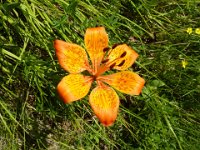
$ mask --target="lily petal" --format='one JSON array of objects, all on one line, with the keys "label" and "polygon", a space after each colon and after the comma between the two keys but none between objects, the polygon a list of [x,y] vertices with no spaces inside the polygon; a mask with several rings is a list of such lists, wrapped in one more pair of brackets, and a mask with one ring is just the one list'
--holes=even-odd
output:
[{"label": "lily petal", "polygon": [[104,27],[98,27],[94,28],[88,28],[86,31],[84,39],[86,48],[88,52],[93,65],[94,72],[97,72],[97,69],[100,64],[102,59],[104,55],[104,51],[103,53],[104,48],[108,47],[108,36],[106,32]]},{"label": "lily petal", "polygon": [[115,47],[115,48],[111,50],[107,58],[109,61],[110,62],[114,61],[115,60],[116,60],[115,63],[114,69],[120,70],[124,70],[130,67],[135,61],[139,55],[131,48],[125,44],[121,44],[123,45],[119,45]]},{"label": "lily petal", "polygon": [[97,78],[98,80],[103,81],[112,86],[116,89],[120,91],[121,92],[132,95],[138,95],[140,94],[143,87],[146,81],[137,74],[130,71],[124,71],[113,74],[109,75],[101,76]]},{"label": "lily petal", "polygon": [[80,99],[86,96],[89,91],[91,84],[93,80],[92,78],[88,76],[84,76],[80,74],[69,74],[69,75],[64,77],[59,83],[57,87],[58,92],[60,96],[64,102],[65,103],[69,103]]},{"label": "lily petal", "polygon": [[115,91],[110,87],[107,86],[102,83],[102,85],[100,86],[98,86],[94,89],[92,91],[89,97],[89,101],[92,108],[94,112],[99,119],[102,124],[106,126],[109,126],[113,124],[113,123],[116,119],[118,111],[119,105],[119,98]]},{"label": "lily petal", "polygon": [[66,41],[59,40],[55,40],[54,43],[54,48],[56,49],[56,53],[59,63],[63,69],[64,69],[71,73],[79,73],[87,69],[88,67],[88,60],[87,55],[84,49],[81,47],[75,44],[64,42]]}]

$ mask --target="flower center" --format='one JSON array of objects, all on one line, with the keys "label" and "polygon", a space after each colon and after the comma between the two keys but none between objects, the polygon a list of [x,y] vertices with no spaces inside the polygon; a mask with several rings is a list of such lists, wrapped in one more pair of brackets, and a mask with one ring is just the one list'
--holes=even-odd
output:
[{"label": "flower center", "polygon": [[125,51],[118,57],[113,59],[112,57],[112,59],[109,57],[112,51],[112,48],[108,53],[108,54],[104,56],[104,58],[101,63],[100,67],[97,69],[97,73],[93,76],[95,76],[95,78],[99,76],[105,72],[109,70],[111,70],[116,66],[120,67],[121,66],[125,63],[126,60],[122,58],[124,58],[126,56],[127,52]]}]

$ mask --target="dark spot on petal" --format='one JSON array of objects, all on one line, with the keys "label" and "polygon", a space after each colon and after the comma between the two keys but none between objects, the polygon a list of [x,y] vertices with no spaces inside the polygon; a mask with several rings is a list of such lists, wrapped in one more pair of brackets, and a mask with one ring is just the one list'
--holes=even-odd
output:
[{"label": "dark spot on petal", "polygon": [[127,52],[125,51],[121,54],[120,58],[124,58],[122,57],[126,56]]},{"label": "dark spot on petal", "polygon": [[110,67],[110,70],[113,69],[116,64],[117,63],[113,63]]},{"label": "dark spot on petal", "polygon": [[117,66],[121,67],[125,62],[125,60],[121,60],[123,61],[119,64]]}]

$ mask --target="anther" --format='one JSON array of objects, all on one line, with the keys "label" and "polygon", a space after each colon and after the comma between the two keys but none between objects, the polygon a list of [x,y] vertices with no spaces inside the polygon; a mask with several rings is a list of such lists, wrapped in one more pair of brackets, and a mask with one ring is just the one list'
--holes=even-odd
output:
[{"label": "anther", "polygon": [[116,43],[118,44],[114,44],[112,47],[112,49],[113,49],[120,45],[120,43]]},{"label": "anther", "polygon": [[127,52],[125,51],[121,54],[120,58],[124,58],[122,57],[126,56]]},{"label": "anther", "polygon": [[125,62],[125,60],[121,60],[123,61],[119,64],[117,66],[121,67]]},{"label": "anther", "polygon": [[109,47],[105,47],[103,50],[103,52],[105,52],[109,50],[110,48]]},{"label": "anther", "polygon": [[109,61],[109,59],[104,59],[106,60],[102,60],[102,63],[105,63]]},{"label": "anther", "polygon": [[110,67],[110,70],[113,69],[116,64],[117,63],[113,63]]}]

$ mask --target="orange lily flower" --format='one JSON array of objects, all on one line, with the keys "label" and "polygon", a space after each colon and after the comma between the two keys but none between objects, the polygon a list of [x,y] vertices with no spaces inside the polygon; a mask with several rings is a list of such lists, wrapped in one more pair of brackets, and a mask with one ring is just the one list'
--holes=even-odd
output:
[{"label": "orange lily flower", "polygon": [[[132,65],[138,56],[138,55],[135,51],[125,44],[117,45],[110,49],[108,47],[108,36],[106,32],[104,27],[97,27],[93,28],[87,28],[84,39],[87,52],[80,46],[72,43],[68,43],[60,40],[55,40],[54,45],[59,63],[63,69],[69,72],[70,74],[64,77],[60,82],[57,87],[58,93],[65,103],[69,103],[80,99],[86,96],[89,92],[92,82],[96,80],[96,87],[91,92],[89,98],[89,102],[95,114],[103,125],[108,126],[112,125],[116,118],[118,113],[119,105],[119,98],[117,94],[114,89],[127,94],[134,95],[139,95],[145,83],[145,80],[135,73],[130,71],[124,71]],[[116,69],[122,71],[109,75],[104,75],[105,72],[112,69]],[[89,72],[90,76],[79,74],[86,70]],[[91,62],[89,62],[88,55],[89,55]]]}]

